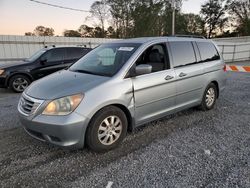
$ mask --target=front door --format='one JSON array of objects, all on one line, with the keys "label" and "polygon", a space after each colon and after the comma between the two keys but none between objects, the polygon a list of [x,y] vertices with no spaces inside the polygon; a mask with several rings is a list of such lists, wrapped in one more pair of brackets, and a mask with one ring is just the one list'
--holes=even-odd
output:
[{"label": "front door", "polygon": [[53,49],[49,50],[44,54],[41,57],[38,63],[39,63],[39,65],[36,70],[33,70],[33,75],[35,74],[36,79],[46,76],[59,70],[61,70],[65,68],[64,61],[64,54],[65,50],[63,48],[59,48],[57,49]]},{"label": "front door", "polygon": [[156,119],[165,115],[174,110],[175,102],[175,96],[176,92],[175,83],[175,73],[173,69],[170,69],[166,46],[165,44],[157,44],[148,48],[138,59],[135,65],[146,64],[150,64],[152,67],[152,73],[144,75],[138,76],[132,79],[134,89],[135,111],[136,120],[136,124],[139,125],[152,120]]}]

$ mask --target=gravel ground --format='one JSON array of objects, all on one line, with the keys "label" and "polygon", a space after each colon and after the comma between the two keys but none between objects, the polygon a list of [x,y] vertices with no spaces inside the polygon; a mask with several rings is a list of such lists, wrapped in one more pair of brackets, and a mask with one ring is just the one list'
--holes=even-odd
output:
[{"label": "gravel ground", "polygon": [[148,124],[129,134],[119,148],[103,154],[96,154],[86,149],[73,151],[59,148],[37,141],[27,136],[20,126],[17,116],[16,107],[19,95],[0,89],[0,187],[125,187],[250,187],[250,73],[228,73],[228,85],[226,91],[222,93],[215,108],[207,113],[194,109],[190,109],[185,111]]}]

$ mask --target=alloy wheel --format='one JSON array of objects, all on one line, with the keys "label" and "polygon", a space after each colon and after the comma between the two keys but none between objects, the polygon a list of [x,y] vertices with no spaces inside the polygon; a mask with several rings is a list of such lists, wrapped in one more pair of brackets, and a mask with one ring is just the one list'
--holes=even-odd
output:
[{"label": "alloy wheel", "polygon": [[119,117],[115,116],[110,116],[106,118],[105,118],[100,125],[98,131],[98,138],[100,142],[104,145],[111,145],[117,141],[121,135],[122,131],[122,122]]},{"label": "alloy wheel", "polygon": [[16,78],[13,82],[13,87],[16,91],[21,92],[23,91],[28,87],[29,83],[26,79],[22,78]]},{"label": "alloy wheel", "polygon": [[206,97],[206,104],[209,108],[210,107],[214,104],[216,95],[215,96],[215,92],[214,88],[210,88],[207,90]]}]

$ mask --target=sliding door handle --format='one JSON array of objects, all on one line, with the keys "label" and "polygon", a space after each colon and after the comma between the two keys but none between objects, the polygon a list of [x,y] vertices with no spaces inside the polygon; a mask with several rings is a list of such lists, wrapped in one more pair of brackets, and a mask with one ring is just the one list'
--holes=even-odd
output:
[{"label": "sliding door handle", "polygon": [[174,76],[167,75],[165,78],[165,80],[170,80],[174,78]]},{"label": "sliding door handle", "polygon": [[187,74],[182,72],[179,74],[179,77],[183,77],[187,76]]}]

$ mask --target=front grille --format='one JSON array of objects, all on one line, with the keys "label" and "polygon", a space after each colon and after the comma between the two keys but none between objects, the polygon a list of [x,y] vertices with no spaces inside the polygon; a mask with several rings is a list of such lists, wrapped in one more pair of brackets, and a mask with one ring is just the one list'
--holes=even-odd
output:
[{"label": "front grille", "polygon": [[34,114],[38,108],[42,103],[43,102],[42,100],[38,100],[30,97],[24,94],[23,94],[21,98],[20,99],[18,107],[20,112],[25,115],[28,116]]}]

